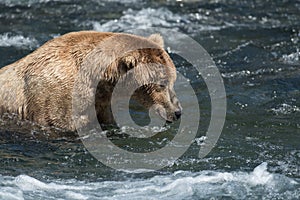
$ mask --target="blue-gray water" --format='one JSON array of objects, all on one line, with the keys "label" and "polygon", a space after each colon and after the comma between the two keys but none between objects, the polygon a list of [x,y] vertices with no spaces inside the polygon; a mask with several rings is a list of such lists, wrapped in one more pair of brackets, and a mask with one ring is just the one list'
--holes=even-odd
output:
[{"label": "blue-gray water", "polygon": [[[235,1],[218,0],[190,1],[151,1],[129,0],[124,1],[110,0],[99,1],[63,0],[1,0],[0,5],[0,68],[26,55],[48,40],[68,32],[91,29],[102,31],[114,31],[118,32],[150,26],[169,28],[183,32],[196,40],[207,50],[214,60],[224,79],[228,104],[226,121],[221,137],[213,151],[203,159],[196,157],[200,147],[197,138],[185,155],[169,166],[157,172],[134,174],[114,171],[100,163],[88,153],[78,139],[70,137],[48,138],[47,134],[51,133],[61,135],[59,130],[38,129],[35,125],[6,118],[0,121],[0,199],[189,199],[298,199],[300,195],[300,30],[300,2],[292,0],[281,1],[277,0]],[[200,129],[197,137],[201,138],[208,126],[210,114],[210,101],[206,87],[201,79],[191,78],[200,103],[201,116]],[[192,69],[173,54],[172,56],[179,72],[193,74]],[[162,144],[159,139],[153,146]],[[139,116],[147,116],[138,112]]]}]

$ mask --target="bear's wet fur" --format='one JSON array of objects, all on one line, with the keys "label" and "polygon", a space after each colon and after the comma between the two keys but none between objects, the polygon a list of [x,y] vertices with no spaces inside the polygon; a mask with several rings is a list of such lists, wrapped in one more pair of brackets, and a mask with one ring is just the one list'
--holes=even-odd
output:
[{"label": "bear's wet fur", "polygon": [[[148,109],[153,105],[157,114],[167,121],[173,121],[179,118],[178,113],[181,113],[181,107],[177,99],[173,88],[176,77],[176,70],[174,65],[168,54],[164,51],[163,47],[164,43],[162,37],[158,34],[154,34],[147,37],[143,37],[130,34],[89,31],[82,31],[69,33],[51,40],[46,43],[27,56],[15,62],[0,69],[0,114],[9,113],[17,114],[19,118],[32,121],[44,126],[52,126],[69,130],[75,130],[75,126],[72,118],[72,104],[74,93],[78,92],[84,96],[91,94],[89,80],[97,77],[98,81],[95,94],[95,107],[98,120],[101,125],[116,125],[110,107],[112,92],[116,83],[125,76],[133,81],[146,84],[141,87],[134,93],[133,97]],[[78,72],[82,77],[87,79],[87,85],[77,88],[73,88],[78,78]],[[147,84],[150,79],[161,80],[162,84]],[[132,71],[132,76],[126,76],[128,71]]]}]

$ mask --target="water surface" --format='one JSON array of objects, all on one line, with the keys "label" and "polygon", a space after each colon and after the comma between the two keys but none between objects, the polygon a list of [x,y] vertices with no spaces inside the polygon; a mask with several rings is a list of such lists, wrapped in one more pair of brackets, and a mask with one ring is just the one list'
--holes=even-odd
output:
[{"label": "water surface", "polygon": [[[123,172],[117,172],[105,166],[92,157],[79,140],[67,133],[62,133],[58,130],[38,127],[28,122],[19,122],[8,116],[0,121],[0,199],[158,199],[208,199],[212,197],[216,199],[297,199],[300,195],[300,124],[299,120],[300,114],[300,2],[291,0],[279,1],[227,1],[223,0],[213,1],[188,2],[127,0],[123,1],[107,0],[103,1],[39,0],[2,0],[0,4],[0,68],[15,61],[31,52],[48,40],[68,32],[91,29],[101,31],[123,32],[130,29],[143,28],[150,26],[168,28],[185,33],[201,44],[211,55],[222,75],[225,84],[228,105],[226,121],[221,137],[213,151],[203,159],[197,157],[202,138],[208,127],[211,108],[209,95],[205,84],[201,78],[194,73],[191,67],[174,54],[170,54],[180,72],[189,75],[200,103],[201,117],[199,131],[194,143],[185,154],[174,163],[157,172],[134,174]],[[147,149],[160,147],[164,138],[171,138],[171,132],[167,131],[156,140],[137,144]],[[132,113],[142,121],[147,121],[147,114],[140,109]],[[179,89],[188,83],[179,81]],[[190,99],[183,96],[182,100],[188,103]],[[49,137],[49,133],[60,137]],[[170,129],[177,128],[175,123]]]}]

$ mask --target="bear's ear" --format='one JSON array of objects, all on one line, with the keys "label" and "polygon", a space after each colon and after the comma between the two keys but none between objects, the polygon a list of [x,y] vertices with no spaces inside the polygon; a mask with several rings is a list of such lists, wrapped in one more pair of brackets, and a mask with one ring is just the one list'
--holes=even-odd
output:
[{"label": "bear's ear", "polygon": [[148,39],[153,42],[157,44],[161,47],[164,48],[164,42],[163,37],[159,34],[153,34],[149,36]]},{"label": "bear's ear", "polygon": [[121,59],[119,63],[119,69],[121,73],[122,74],[123,74],[130,70],[134,68],[136,64],[136,58],[135,60],[134,56],[126,56],[122,58]]}]

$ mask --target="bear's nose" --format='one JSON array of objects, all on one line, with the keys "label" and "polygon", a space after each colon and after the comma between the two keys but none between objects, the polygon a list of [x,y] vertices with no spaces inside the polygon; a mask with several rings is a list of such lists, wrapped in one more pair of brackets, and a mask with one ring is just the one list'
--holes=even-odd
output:
[{"label": "bear's nose", "polygon": [[174,111],[176,112],[174,113],[177,119],[179,119],[181,116],[181,111],[179,109],[178,111]]}]

